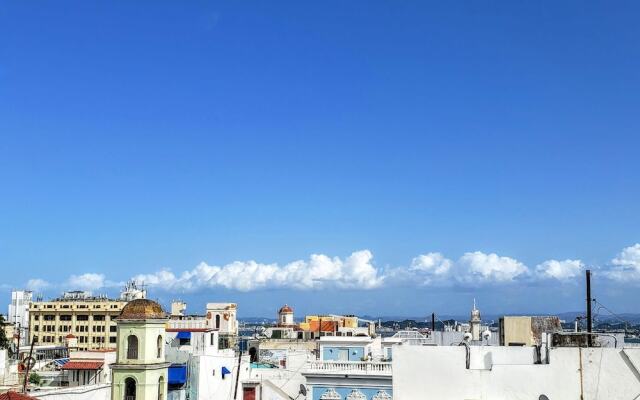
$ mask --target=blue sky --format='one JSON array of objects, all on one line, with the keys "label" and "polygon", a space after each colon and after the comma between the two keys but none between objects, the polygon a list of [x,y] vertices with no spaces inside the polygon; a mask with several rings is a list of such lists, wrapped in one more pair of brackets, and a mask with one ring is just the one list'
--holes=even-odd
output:
[{"label": "blue sky", "polygon": [[413,315],[466,313],[474,296],[488,312],[558,312],[583,308],[582,269],[596,269],[594,289],[600,301],[620,312],[637,312],[633,295],[640,282],[640,222],[639,149],[640,58],[637,2],[470,2],[466,3],[366,1],[340,2],[107,2],[7,1],[0,4],[0,270],[4,271],[0,292],[7,300],[9,288],[29,285],[48,295],[83,285],[114,294],[122,281],[143,274],[153,296],[166,303],[176,296],[186,299],[195,313],[208,301],[239,301],[241,315],[270,315],[285,301],[301,312],[344,312]]}]

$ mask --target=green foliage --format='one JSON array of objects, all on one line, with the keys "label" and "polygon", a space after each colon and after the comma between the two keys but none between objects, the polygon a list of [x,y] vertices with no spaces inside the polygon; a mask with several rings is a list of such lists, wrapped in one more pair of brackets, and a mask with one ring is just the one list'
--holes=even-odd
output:
[{"label": "green foliage", "polygon": [[9,346],[9,341],[6,335],[4,327],[5,327],[5,322],[4,318],[1,314],[0,317],[0,349],[7,349]]},{"label": "green foliage", "polygon": [[35,373],[31,373],[29,377],[29,383],[36,385],[39,385],[41,382],[41,376],[34,372]]}]

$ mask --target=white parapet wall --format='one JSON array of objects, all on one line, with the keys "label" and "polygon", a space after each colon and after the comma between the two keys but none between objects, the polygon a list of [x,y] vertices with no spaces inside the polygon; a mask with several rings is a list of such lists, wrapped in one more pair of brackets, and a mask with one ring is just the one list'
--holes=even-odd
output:
[{"label": "white parapet wall", "polygon": [[426,398],[445,400],[485,400],[496,399],[523,400],[537,399],[544,394],[551,400],[562,400],[631,399],[640,398],[640,349],[588,348],[552,348],[549,353],[549,363],[535,364],[535,349],[531,347],[472,347],[469,356],[469,369],[466,362],[467,350],[464,346],[458,347],[439,346],[435,347],[400,346],[394,349],[393,370],[393,391],[395,400]]},{"label": "white parapet wall", "polygon": [[68,388],[62,388],[47,390],[33,391],[29,393],[29,395],[38,399],[47,400],[109,400],[111,392],[111,384],[103,384],[101,385],[91,385]]}]

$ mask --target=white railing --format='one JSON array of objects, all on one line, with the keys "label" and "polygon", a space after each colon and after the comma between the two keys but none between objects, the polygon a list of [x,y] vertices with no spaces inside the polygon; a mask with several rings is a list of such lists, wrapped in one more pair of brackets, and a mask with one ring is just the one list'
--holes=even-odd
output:
[{"label": "white railing", "polygon": [[167,323],[167,329],[206,329],[207,327],[205,319],[194,319],[190,320],[169,320]]},{"label": "white railing", "polygon": [[306,373],[315,373],[332,374],[337,373],[371,375],[392,375],[392,364],[389,362],[345,361],[325,361],[316,360],[307,362],[305,370]]}]

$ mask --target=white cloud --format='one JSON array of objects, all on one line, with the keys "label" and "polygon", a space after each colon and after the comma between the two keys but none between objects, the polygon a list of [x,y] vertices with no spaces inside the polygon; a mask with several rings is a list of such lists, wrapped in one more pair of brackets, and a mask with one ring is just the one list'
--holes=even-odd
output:
[{"label": "white cloud", "polygon": [[106,286],[106,278],[104,274],[94,273],[85,273],[80,275],[71,275],[68,280],[67,285],[70,290],[90,290],[102,288]]},{"label": "white cloud", "polygon": [[465,253],[460,259],[458,263],[461,269],[460,274],[460,279],[467,282],[473,282],[477,279],[482,282],[509,282],[522,275],[530,273],[528,269],[523,263],[509,257],[499,256],[494,253],[488,254],[478,251]]},{"label": "white cloud", "polygon": [[430,253],[419,255],[413,259],[409,268],[409,271],[412,276],[411,279],[415,278],[424,285],[427,285],[443,279],[448,276],[453,264],[451,260],[444,257],[441,253],[435,252],[430,252]]},{"label": "white cloud", "polygon": [[568,259],[566,260],[548,260],[536,266],[536,272],[539,278],[551,278],[559,280],[566,280],[574,278],[580,275],[585,267],[581,260],[574,260]]},{"label": "white cloud", "polygon": [[623,281],[636,281],[640,280],[640,243],[624,248],[611,262],[612,266],[607,275],[614,280]]},{"label": "white cloud", "polygon": [[[526,282],[526,278],[568,280],[580,275],[585,267],[581,260],[547,260],[537,265],[532,271],[523,263],[513,258],[478,251],[466,253],[455,262],[437,251],[419,255],[412,259],[408,266],[379,268],[374,265],[372,253],[368,250],[360,250],[345,258],[333,257],[322,254],[313,254],[306,260],[298,260],[282,265],[275,263],[267,264],[254,261],[236,261],[222,266],[210,265],[204,262],[189,270],[179,273],[164,269],[152,273],[136,275],[134,279],[151,287],[169,291],[190,292],[214,288],[224,288],[232,290],[245,291],[274,288],[308,290],[328,288],[359,289],[370,289],[396,285],[421,286],[462,286],[498,283],[502,284]],[[27,288],[36,291],[57,288],[65,290],[91,290],[121,286],[122,283],[111,281],[102,273],[86,273],[72,276],[62,283],[53,284],[41,279],[32,279],[27,284]],[[622,250],[603,271],[607,278],[622,281],[640,281],[640,243]]]},{"label": "white cloud", "polygon": [[26,287],[28,290],[35,291],[40,291],[49,287],[50,283],[42,279],[37,278],[35,279],[31,279],[27,282]]},{"label": "white cloud", "polygon": [[238,261],[222,266],[212,266],[203,262],[196,267],[177,276],[169,270],[162,270],[152,274],[144,274],[136,276],[135,280],[144,282],[148,285],[168,290],[192,291],[202,288],[225,287],[223,288],[245,291],[268,288],[316,289],[331,286],[342,288],[371,289],[382,286],[384,278],[379,270],[372,264],[373,254],[368,250],[356,251],[344,260],[337,257],[332,258],[321,254],[314,254],[307,261],[301,260],[295,261],[282,266],[275,264],[264,264],[253,261]]}]

